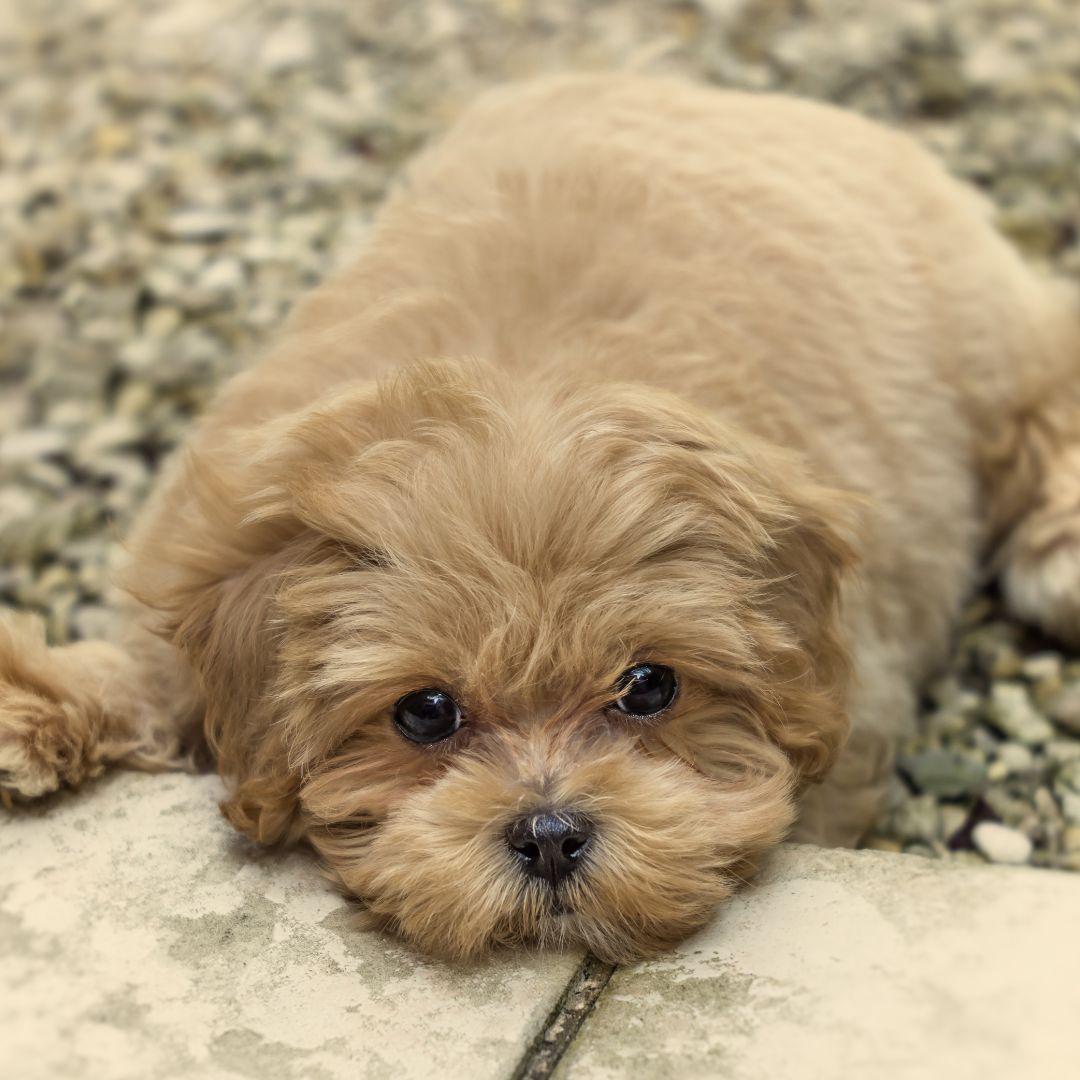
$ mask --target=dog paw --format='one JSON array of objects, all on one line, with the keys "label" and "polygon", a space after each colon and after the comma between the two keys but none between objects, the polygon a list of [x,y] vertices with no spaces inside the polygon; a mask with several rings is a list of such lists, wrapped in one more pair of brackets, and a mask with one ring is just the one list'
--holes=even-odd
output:
[{"label": "dog paw", "polygon": [[0,802],[10,808],[14,798],[35,799],[54,792],[64,783],[76,783],[86,774],[82,744],[72,726],[71,718],[62,704],[49,701],[31,692],[15,687],[0,685]]},{"label": "dog paw", "polygon": [[1051,636],[1071,646],[1080,646],[1080,511],[1063,520],[1053,534],[1026,538],[1011,553],[1002,577],[1002,584],[1007,603],[1014,614],[1038,627]]}]

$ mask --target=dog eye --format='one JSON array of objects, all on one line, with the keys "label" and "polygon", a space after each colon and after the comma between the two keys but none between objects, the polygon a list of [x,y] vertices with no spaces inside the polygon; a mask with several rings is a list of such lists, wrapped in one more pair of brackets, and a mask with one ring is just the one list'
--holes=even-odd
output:
[{"label": "dog eye", "polygon": [[461,726],[461,712],[457,704],[448,694],[436,689],[425,689],[412,692],[399,699],[395,706],[394,721],[400,732],[411,741],[422,744],[430,744],[449,737]]},{"label": "dog eye", "polygon": [[624,672],[617,683],[618,696],[614,703],[615,707],[627,715],[642,717],[653,715],[668,707],[677,695],[678,684],[674,671],[668,667],[656,664],[638,664]]}]

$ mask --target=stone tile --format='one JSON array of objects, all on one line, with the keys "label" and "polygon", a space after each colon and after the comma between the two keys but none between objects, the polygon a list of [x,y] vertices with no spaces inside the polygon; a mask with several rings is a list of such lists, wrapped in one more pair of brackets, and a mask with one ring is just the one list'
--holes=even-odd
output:
[{"label": "stone tile", "polygon": [[884,1080],[1060,1080],[1080,1075],[1077,1023],[1080,1012],[1080,878],[1050,871],[959,866],[906,855],[836,851],[793,846],[778,851],[758,885],[728,904],[714,923],[668,957],[617,971],[556,1072],[562,1080],[587,1080],[722,1077],[726,1080],[836,1080],[853,1076]]},{"label": "stone tile", "polygon": [[439,1078],[508,1076],[580,962],[580,956],[504,956],[472,969],[454,969],[416,957],[390,939],[354,928],[351,907],[323,881],[310,856],[255,851],[232,832],[216,811],[219,783],[213,777],[120,775],[0,818],[0,1069],[10,1080],[204,1078]]}]

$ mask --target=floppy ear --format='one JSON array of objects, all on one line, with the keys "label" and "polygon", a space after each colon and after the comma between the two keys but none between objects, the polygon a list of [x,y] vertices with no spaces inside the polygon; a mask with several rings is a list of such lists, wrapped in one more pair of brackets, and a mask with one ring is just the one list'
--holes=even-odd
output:
[{"label": "floppy ear", "polygon": [[847,702],[851,664],[841,624],[841,589],[856,564],[851,538],[856,533],[858,498],[815,482],[800,456],[653,391],[646,406],[639,404],[635,424],[657,447],[669,486],[675,485],[703,508],[715,548],[724,552],[741,605],[742,630],[753,644],[754,672],[746,672],[747,686],[754,685],[754,713],[766,736],[786,752],[804,782],[820,780],[832,763],[848,732]]},{"label": "floppy ear", "polygon": [[313,538],[298,521],[283,518],[246,525],[239,519],[244,500],[237,475],[226,485],[213,475],[207,463],[192,456],[180,465],[182,473],[175,481],[183,498],[176,513],[153,522],[135,540],[139,550],[126,586],[151,611],[151,628],[185,655],[200,683],[204,706],[204,730],[222,775],[236,787],[236,794],[221,807],[231,822],[253,839],[267,844],[288,836],[292,823],[296,784],[286,765],[286,755],[275,744],[273,687],[277,646],[274,615],[277,592],[289,571],[311,557]]},{"label": "floppy ear", "polygon": [[779,708],[767,721],[769,737],[787,753],[805,782],[822,780],[850,730],[847,703],[851,672],[850,654],[841,623],[841,589],[856,564],[852,545],[845,538],[853,508],[851,497],[803,481],[778,493],[792,520],[773,524],[774,547],[767,560],[771,579],[764,605],[779,630],[768,634],[773,649],[769,662],[769,680]]},{"label": "floppy ear", "polygon": [[309,649],[289,648],[318,633],[323,612],[285,608],[294,587],[379,563],[369,544],[396,490],[407,483],[435,419],[452,419],[455,424],[484,423],[474,388],[476,368],[448,364],[418,364],[391,380],[333,389],[304,407],[243,431],[205,432],[178,463],[168,493],[170,513],[154,515],[135,538],[137,575],[127,585],[154,615],[153,629],[183,652],[201,681],[206,706],[205,729],[222,773],[238,787],[224,809],[235,826],[264,843],[291,835],[297,830],[297,794],[308,757],[319,752],[314,740],[294,737],[312,731],[311,703],[288,693],[315,662]]},{"label": "floppy ear", "polygon": [[184,654],[199,679],[205,704],[204,729],[222,775],[234,786],[234,795],[222,805],[224,813],[237,828],[263,844],[294,837],[299,827],[296,815],[300,772],[291,766],[279,720],[281,708],[275,686],[282,635],[277,603],[283,589],[298,575],[342,562],[342,551],[301,514],[282,484],[282,477],[298,469],[298,435],[311,420],[308,409],[254,431],[237,433],[229,445],[196,445],[178,461],[168,491],[169,513],[153,515],[131,542],[136,555],[124,586],[149,609],[150,628]]}]

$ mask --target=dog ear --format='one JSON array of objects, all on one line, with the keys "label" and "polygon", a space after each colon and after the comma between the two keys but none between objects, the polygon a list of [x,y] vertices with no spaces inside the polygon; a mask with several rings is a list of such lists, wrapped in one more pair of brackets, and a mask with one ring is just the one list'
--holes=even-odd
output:
[{"label": "dog ear", "polygon": [[486,422],[475,394],[473,370],[460,364],[417,364],[406,373],[380,383],[333,390],[304,406],[228,436],[205,430],[178,463],[170,487],[171,513],[155,515],[136,537],[138,575],[125,584],[153,615],[153,630],[185,654],[203,685],[206,734],[223,773],[237,785],[237,795],[225,806],[230,821],[263,843],[287,836],[294,827],[299,774],[306,766],[305,754],[319,754],[315,739],[284,745],[295,733],[281,682],[285,641],[297,615],[286,620],[282,608],[289,589],[302,581],[381,565],[367,534],[386,513],[383,502],[408,481],[433,418],[462,424]]},{"label": "dog ear", "polygon": [[632,401],[633,421],[624,409],[624,423],[652,447],[669,489],[705,508],[714,547],[724,552],[735,595],[742,597],[743,630],[752,641],[757,675],[747,674],[748,683],[757,679],[755,713],[767,737],[785,751],[803,781],[821,780],[844,741],[848,730],[847,701],[851,669],[841,621],[841,590],[857,562],[851,540],[857,530],[858,498],[815,482],[800,456],[755,436],[742,427],[724,423],[664,395],[652,393],[647,404]]},{"label": "dog ear", "polygon": [[232,445],[208,448],[197,443],[178,462],[168,494],[173,504],[171,513],[154,515],[132,541],[138,555],[122,585],[146,607],[152,630],[182,651],[200,681],[204,705],[204,731],[222,773],[236,788],[222,809],[234,826],[261,843],[285,839],[295,831],[299,777],[282,745],[275,688],[281,633],[277,598],[296,573],[341,555],[325,537],[305,522],[281,490],[280,477],[290,464],[283,422],[235,436]]},{"label": "dog ear", "polygon": [[822,780],[846,738],[849,727],[847,702],[851,673],[850,655],[841,623],[841,593],[844,582],[850,578],[856,562],[852,545],[845,537],[853,509],[850,497],[805,482],[791,483],[790,477],[779,493],[791,522],[773,524],[774,547],[768,558],[769,576],[765,609],[776,626],[764,635],[771,651],[767,665],[767,675],[777,708],[767,721],[769,737],[787,753],[805,782]]},{"label": "dog ear", "polygon": [[[172,519],[170,534],[142,538],[142,543],[155,543],[160,574],[147,576],[145,559],[140,561],[140,577],[132,591],[153,611],[154,629],[184,654],[199,679],[204,703],[204,731],[222,774],[235,786],[235,795],[222,805],[224,813],[236,827],[258,842],[271,843],[287,837],[292,826],[297,782],[286,765],[286,754],[266,744],[275,730],[274,686],[277,644],[274,614],[277,591],[288,572],[306,557],[312,544],[298,523],[266,523],[237,531],[231,541],[212,528],[198,529],[189,540],[181,536]],[[204,502],[201,513],[212,512]]]}]

